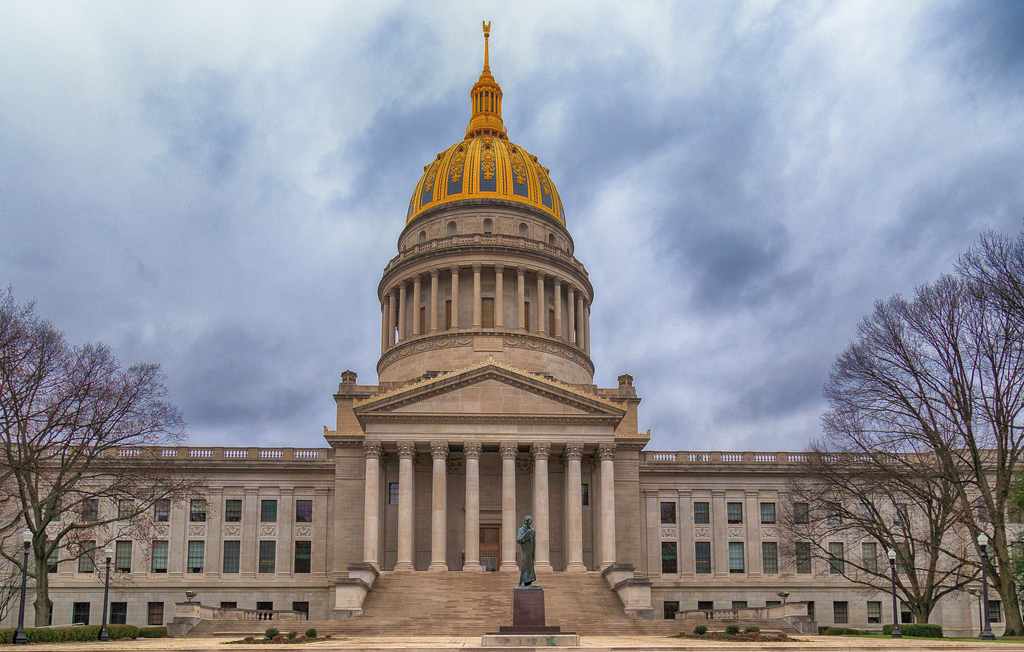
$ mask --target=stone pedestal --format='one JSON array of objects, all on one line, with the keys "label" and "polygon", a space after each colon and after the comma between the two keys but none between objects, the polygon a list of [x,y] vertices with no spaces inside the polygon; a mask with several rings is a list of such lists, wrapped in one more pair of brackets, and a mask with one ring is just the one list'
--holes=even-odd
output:
[{"label": "stone pedestal", "polygon": [[545,622],[545,606],[543,589],[536,585],[516,587],[513,592],[513,624],[509,626],[499,626],[499,633],[487,633],[482,640],[482,647],[561,646],[579,646],[579,637],[576,633],[562,632],[560,626],[547,626]]}]

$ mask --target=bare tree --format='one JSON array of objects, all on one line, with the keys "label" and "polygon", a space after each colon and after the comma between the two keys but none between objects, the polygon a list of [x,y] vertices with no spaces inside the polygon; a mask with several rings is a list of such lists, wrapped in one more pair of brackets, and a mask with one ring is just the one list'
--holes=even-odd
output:
[{"label": "bare tree", "polygon": [[[35,623],[43,626],[49,618],[48,570],[58,563],[88,555],[115,539],[143,538],[157,501],[180,499],[192,486],[157,450],[143,446],[176,443],[184,437],[179,413],[168,401],[158,365],[138,364],[123,368],[104,344],[69,346],[62,333],[35,313],[33,304],[18,306],[10,289],[0,297],[0,427],[4,433],[0,457],[0,482],[7,500],[0,504],[0,532],[10,535],[28,529],[32,536],[33,564],[28,573],[35,581]],[[21,555],[3,551],[3,556],[21,571]]]},{"label": "bare tree", "polygon": [[3,621],[12,611],[17,606],[20,595],[21,579],[21,570],[13,563],[6,559],[0,558],[0,621]]},{"label": "bare tree", "polygon": [[1013,584],[1011,556],[1006,519],[1011,484],[1024,447],[1019,421],[1024,402],[1024,313],[1017,302],[1024,279],[1024,242],[988,235],[961,259],[959,273],[917,288],[913,300],[897,297],[876,303],[874,312],[860,324],[857,339],[838,357],[824,391],[830,406],[829,414],[867,434],[890,450],[926,452],[934,458],[936,471],[953,491],[955,517],[976,550],[972,558],[978,563],[977,535],[984,530],[989,538],[988,575],[1005,605],[1007,631],[1022,631],[1020,607]]}]

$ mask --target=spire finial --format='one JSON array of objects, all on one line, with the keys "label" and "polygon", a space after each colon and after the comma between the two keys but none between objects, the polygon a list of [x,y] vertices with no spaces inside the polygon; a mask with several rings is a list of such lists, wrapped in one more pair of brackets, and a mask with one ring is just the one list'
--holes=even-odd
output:
[{"label": "spire finial", "polygon": [[485,48],[484,69],[489,71],[489,36],[491,23],[488,21],[483,21],[482,23],[483,31],[485,39]]},{"label": "spire finial", "polygon": [[482,21],[483,32],[485,39],[485,53],[483,69],[479,79],[471,90],[472,116],[466,134],[467,139],[480,135],[489,135],[501,138],[508,139],[501,117],[501,103],[502,91],[489,70],[489,38],[491,23],[487,21]]}]

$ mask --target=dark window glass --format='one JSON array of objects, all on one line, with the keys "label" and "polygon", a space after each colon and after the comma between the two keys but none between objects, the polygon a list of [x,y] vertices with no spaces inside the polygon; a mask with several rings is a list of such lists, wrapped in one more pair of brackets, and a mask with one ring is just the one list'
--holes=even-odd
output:
[{"label": "dark window glass", "polygon": [[713,601],[698,601],[698,610],[705,611],[709,611],[714,609],[714,605]]},{"label": "dark window glass", "polygon": [[154,573],[167,573],[168,565],[168,541],[164,540],[154,540],[152,546],[152,552],[151,571]]},{"label": "dark window glass", "polygon": [[711,546],[709,541],[697,541],[695,544],[695,572],[698,574],[711,574]]},{"label": "dark window glass", "polygon": [[132,546],[132,541],[117,541],[115,547],[115,558],[114,560],[115,572],[126,573],[131,573],[131,568]]},{"label": "dark window glass", "polygon": [[849,621],[848,606],[848,602],[844,601],[837,601],[833,603],[834,616],[833,621],[837,624],[847,624]]},{"label": "dark window glass", "polygon": [[729,524],[741,524],[743,521],[742,503],[738,502],[729,502],[727,505],[727,518]]},{"label": "dark window glass", "polygon": [[225,501],[225,522],[240,522],[242,515],[242,500],[236,499],[230,499]]},{"label": "dark window glass", "polygon": [[798,524],[805,524],[809,523],[809,507],[808,503],[794,503],[794,522]]},{"label": "dark window glass", "polygon": [[98,520],[98,499],[86,499],[81,503],[82,517],[83,521],[89,522]]},{"label": "dark window glass", "polygon": [[582,484],[581,487],[582,505],[587,507],[590,503],[589,496],[589,484]]},{"label": "dark window glass", "polygon": [[294,562],[295,573],[310,573],[311,563],[311,541],[295,541]]},{"label": "dark window glass", "polygon": [[678,572],[677,563],[677,543],[673,541],[663,541],[661,545],[662,551],[662,568],[661,572],[664,574],[674,574]]},{"label": "dark window glass", "polygon": [[292,604],[292,611],[300,612],[306,614],[306,618],[308,619],[309,607],[308,601],[294,601]]},{"label": "dark window glass", "polygon": [[878,571],[877,562],[877,547],[875,542],[862,542],[862,563],[865,571],[874,573]]},{"label": "dark window glass", "polygon": [[867,601],[867,622],[870,624],[881,624],[881,601]]},{"label": "dark window glass", "polygon": [[663,615],[666,620],[673,620],[676,618],[676,614],[679,612],[679,601],[665,601],[663,608]]},{"label": "dark window glass", "polygon": [[841,542],[829,542],[829,560],[830,574],[842,574],[844,571],[844,544]]},{"label": "dark window glass", "polygon": [[205,522],[207,513],[207,504],[205,499],[193,499],[190,503],[190,522]]},{"label": "dark window glass", "polygon": [[708,502],[695,502],[693,505],[694,523],[698,525],[703,524],[710,524],[710,511]]},{"label": "dark window glass", "polygon": [[747,601],[732,601],[731,606],[732,610],[747,609]]},{"label": "dark window glass", "polygon": [[95,543],[94,539],[81,542],[81,552],[78,561],[78,573],[92,573],[95,569],[94,559]]},{"label": "dark window glass", "polygon": [[189,541],[188,546],[187,565],[188,573],[202,573],[204,569],[205,545],[205,541]]},{"label": "dark window glass", "polygon": [[676,524],[676,503],[672,502],[661,502],[661,524]]},{"label": "dark window glass", "polygon": [[271,499],[266,500],[261,500],[261,522],[267,523],[277,521],[277,500]]},{"label": "dark window glass", "polygon": [[839,525],[842,521],[841,504],[833,502],[829,502],[825,504],[826,522],[829,525]]},{"label": "dark window glass", "polygon": [[389,483],[389,496],[388,505],[397,505],[399,501],[399,483]]},{"label": "dark window glass", "polygon": [[893,520],[893,524],[896,525],[905,523],[909,523],[908,514],[908,505],[904,504],[896,504],[894,507]]},{"label": "dark window glass", "polygon": [[763,568],[762,572],[765,574],[778,574],[778,543],[773,541],[771,542],[762,542],[762,558]]},{"label": "dark window glass", "polygon": [[760,503],[761,519],[761,524],[776,524],[776,512],[775,503]]},{"label": "dark window glass", "polygon": [[110,624],[126,624],[127,620],[128,602],[110,602],[110,616],[109,620]]},{"label": "dark window glass", "polygon": [[744,556],[744,546],[743,542],[734,542],[728,543],[729,565],[730,573],[745,573]]},{"label": "dark window glass", "polygon": [[225,609],[237,609],[237,601],[222,601],[220,604],[220,608]]},{"label": "dark window glass", "polygon": [[273,601],[257,601],[256,605],[257,611],[273,611]]},{"label": "dark window glass", "polygon": [[313,508],[313,500],[296,500],[296,506],[295,521],[299,523],[307,523],[312,522]]},{"label": "dark window glass", "polygon": [[150,626],[160,626],[164,624],[164,602],[148,602],[148,613],[147,624]]},{"label": "dark window glass", "polygon": [[900,620],[901,624],[914,624],[914,617],[910,607],[907,603],[901,601],[901,607]]},{"label": "dark window glass", "polygon": [[47,559],[48,568],[47,573],[57,573],[59,564],[59,550],[55,547],[51,552]]},{"label": "dark window glass", "polygon": [[1002,623],[1002,615],[1001,600],[989,600],[989,619],[990,623]]},{"label": "dark window glass", "polygon": [[240,564],[240,541],[236,540],[225,540],[223,543],[223,573],[238,573]]},{"label": "dark window glass", "polygon": [[135,501],[131,499],[118,499],[118,520],[129,520],[134,514],[135,507],[134,505]]},{"label": "dark window glass", "polygon": [[170,513],[170,499],[161,499],[154,502],[154,520],[158,522],[168,522]]},{"label": "dark window glass", "polygon": [[263,540],[259,542],[259,573],[274,573],[276,564],[276,541],[270,540]]},{"label": "dark window glass", "polygon": [[795,546],[795,555],[796,573],[801,574],[807,574],[811,573],[811,551],[809,542],[797,542]]},{"label": "dark window glass", "polygon": [[74,602],[73,607],[72,624],[89,625],[90,607],[91,603],[87,602]]}]

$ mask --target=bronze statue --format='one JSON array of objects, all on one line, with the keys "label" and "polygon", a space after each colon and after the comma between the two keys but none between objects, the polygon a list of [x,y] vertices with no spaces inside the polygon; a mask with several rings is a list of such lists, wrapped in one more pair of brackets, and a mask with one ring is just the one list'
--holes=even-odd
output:
[{"label": "bronze statue", "polygon": [[532,526],[533,520],[531,516],[525,516],[523,526],[518,530],[517,541],[520,546],[520,579],[519,586],[530,586],[536,579],[534,565],[536,533]]}]

